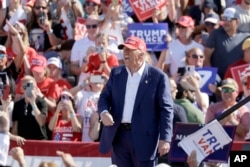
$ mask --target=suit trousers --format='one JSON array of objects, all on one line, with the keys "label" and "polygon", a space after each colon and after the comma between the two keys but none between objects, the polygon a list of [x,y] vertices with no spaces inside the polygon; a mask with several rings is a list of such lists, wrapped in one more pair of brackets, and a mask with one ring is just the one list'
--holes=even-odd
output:
[{"label": "suit trousers", "polygon": [[116,166],[119,167],[155,167],[155,160],[141,161],[136,158],[135,153],[135,152],[132,140],[132,134],[131,129],[126,129],[119,127],[117,131],[116,135],[113,142],[111,156],[112,160],[112,164],[118,165]]}]

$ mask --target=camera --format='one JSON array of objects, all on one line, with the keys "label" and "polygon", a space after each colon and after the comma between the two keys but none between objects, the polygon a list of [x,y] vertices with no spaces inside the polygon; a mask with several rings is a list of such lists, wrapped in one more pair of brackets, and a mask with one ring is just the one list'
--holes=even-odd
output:
[{"label": "camera", "polygon": [[3,96],[4,84],[1,78],[0,83],[0,97],[2,97]]},{"label": "camera", "polygon": [[41,25],[45,23],[45,18],[46,16],[44,12],[40,12],[38,17],[39,23],[40,25],[41,23]]},{"label": "camera", "polygon": [[195,70],[195,66],[186,66],[185,71],[188,73],[193,73]]},{"label": "camera", "polygon": [[32,95],[32,91],[34,87],[33,83],[31,82],[30,82],[26,84],[25,90],[25,94],[29,97],[33,96]]},{"label": "camera", "polygon": [[104,50],[105,49],[101,46],[97,46],[96,49],[96,50],[98,53],[102,53]]},{"label": "camera", "polygon": [[94,76],[90,76],[90,83],[104,83],[105,82],[105,78],[103,76],[99,75],[92,75]]}]

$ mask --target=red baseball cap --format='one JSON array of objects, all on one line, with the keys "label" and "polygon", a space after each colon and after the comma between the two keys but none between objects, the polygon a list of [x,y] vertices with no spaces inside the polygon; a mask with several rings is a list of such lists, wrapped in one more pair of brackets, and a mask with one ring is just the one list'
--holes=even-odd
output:
[{"label": "red baseball cap", "polygon": [[47,61],[45,57],[40,55],[37,55],[36,57],[31,60],[31,71],[40,72],[44,71],[46,67],[47,63]]},{"label": "red baseball cap", "polygon": [[102,4],[101,3],[101,1],[99,0],[86,0],[86,2],[93,2],[98,5]]},{"label": "red baseball cap", "polygon": [[118,49],[120,49],[120,50],[124,48],[124,46],[130,49],[138,49],[144,51],[146,51],[147,50],[145,42],[140,38],[135,36],[131,36],[127,38],[124,44],[122,44],[118,45]]},{"label": "red baseball cap", "polygon": [[181,16],[178,21],[177,24],[178,24],[185,27],[192,27],[193,29],[194,25],[194,20],[189,16]]}]

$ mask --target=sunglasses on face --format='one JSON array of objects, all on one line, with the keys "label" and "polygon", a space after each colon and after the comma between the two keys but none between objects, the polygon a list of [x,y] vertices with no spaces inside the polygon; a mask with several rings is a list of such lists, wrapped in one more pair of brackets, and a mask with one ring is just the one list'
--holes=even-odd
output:
[{"label": "sunglasses on face", "polygon": [[222,93],[233,93],[235,90],[231,88],[225,87],[221,89]]},{"label": "sunglasses on face", "polygon": [[232,22],[230,21],[236,20],[236,18],[226,17],[222,17],[222,21],[227,21]]},{"label": "sunglasses on face", "polygon": [[7,55],[2,53],[1,53],[0,55],[0,59],[2,59]]},{"label": "sunglasses on face", "polygon": [[106,4],[108,4],[108,0],[101,0],[101,3]]},{"label": "sunglasses on face", "polygon": [[94,7],[98,5],[96,3],[87,1],[86,3],[85,1],[85,5],[88,6]]},{"label": "sunglasses on face", "polygon": [[40,9],[44,9],[43,10],[47,9],[47,7],[41,6],[35,6],[34,8],[38,10]]},{"label": "sunglasses on face", "polygon": [[214,24],[209,22],[205,22],[205,26],[210,27],[214,27],[216,25]]},{"label": "sunglasses on face", "polygon": [[98,25],[96,24],[92,24],[94,25],[86,25],[87,30],[88,29],[93,28],[94,29],[98,27]]},{"label": "sunglasses on face", "polygon": [[197,58],[203,59],[204,57],[204,55],[192,54],[191,57],[195,59],[199,59]]}]

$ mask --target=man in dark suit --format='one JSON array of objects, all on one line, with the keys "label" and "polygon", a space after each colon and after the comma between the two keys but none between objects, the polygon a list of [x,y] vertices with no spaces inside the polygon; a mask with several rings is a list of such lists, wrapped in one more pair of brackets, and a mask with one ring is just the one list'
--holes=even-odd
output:
[{"label": "man in dark suit", "polygon": [[169,151],[172,133],[173,103],[170,91],[170,86],[168,76],[161,71],[147,64],[145,60],[146,56],[146,44],[139,37],[129,36],[125,43],[118,46],[119,49],[123,49],[124,53],[124,63],[126,64],[112,69],[109,80],[100,96],[98,104],[98,108],[103,126],[100,142],[100,152],[107,153],[112,147],[112,163],[117,165],[119,167],[154,167],[158,152],[161,157]]}]

